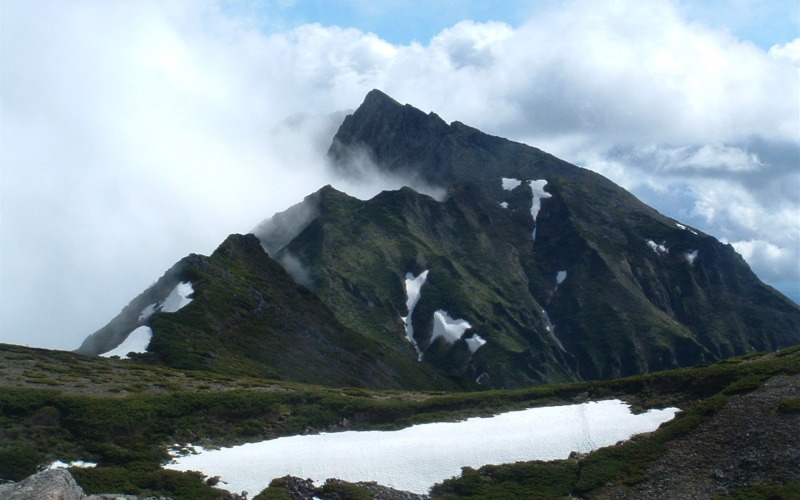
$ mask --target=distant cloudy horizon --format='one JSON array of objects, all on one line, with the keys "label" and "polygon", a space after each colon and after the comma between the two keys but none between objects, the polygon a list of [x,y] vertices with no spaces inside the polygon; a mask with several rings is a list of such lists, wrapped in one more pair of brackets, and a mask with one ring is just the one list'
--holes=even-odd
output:
[{"label": "distant cloudy horizon", "polygon": [[447,2],[342,0],[334,10],[323,0],[36,1],[0,1],[0,342],[72,350],[188,253],[209,254],[229,233],[251,231],[259,222],[329,183],[361,198],[399,187],[400,180],[352,185],[328,171],[323,155],[342,111],[356,108],[370,89],[377,88],[424,111],[545,150],[565,160],[603,174],[661,212],[733,245],[762,280],[800,302],[800,4],[794,1],[716,0],[591,1]]}]

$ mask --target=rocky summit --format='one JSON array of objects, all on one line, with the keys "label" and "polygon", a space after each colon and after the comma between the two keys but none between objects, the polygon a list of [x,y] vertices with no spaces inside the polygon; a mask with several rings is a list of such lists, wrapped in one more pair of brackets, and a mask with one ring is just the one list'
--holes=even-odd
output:
[{"label": "rocky summit", "polygon": [[[358,109],[346,117],[331,142],[329,161],[342,175],[357,176],[370,171],[408,178],[410,186],[425,183],[446,194],[438,200],[407,187],[362,201],[327,185],[288,210],[268,218],[249,235],[231,235],[211,257],[191,256],[180,262],[108,325],[87,339],[79,352],[95,354],[110,352],[142,326],[152,335],[145,352],[133,356],[179,368],[201,369],[306,382],[384,388],[439,388],[516,387],[577,380],[607,379],[705,363],[750,352],[772,350],[800,343],[800,307],[759,280],[732,246],[660,213],[601,175],[568,163],[535,148],[483,133],[459,122],[450,123],[373,90]],[[170,307],[184,289],[184,308]]]}]

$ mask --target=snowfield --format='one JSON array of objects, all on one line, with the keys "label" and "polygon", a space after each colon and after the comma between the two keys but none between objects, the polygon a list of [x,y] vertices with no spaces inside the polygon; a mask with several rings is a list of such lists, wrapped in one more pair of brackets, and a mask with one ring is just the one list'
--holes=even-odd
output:
[{"label": "snowfield", "polygon": [[183,471],[194,470],[209,476],[221,476],[220,486],[234,492],[248,491],[252,496],[267,487],[272,479],[290,475],[311,479],[320,485],[329,477],[353,482],[374,481],[387,486],[417,493],[426,493],[431,486],[448,478],[459,475],[461,468],[521,461],[567,458],[572,451],[586,452],[627,439],[636,434],[656,430],[661,423],[671,420],[679,409],[670,408],[632,415],[627,404],[617,399],[573,405],[543,407],[505,413],[489,418],[472,418],[459,422],[422,424],[396,431],[358,431],[287,437],[216,450],[203,450],[196,454],[177,458],[164,468]]}]

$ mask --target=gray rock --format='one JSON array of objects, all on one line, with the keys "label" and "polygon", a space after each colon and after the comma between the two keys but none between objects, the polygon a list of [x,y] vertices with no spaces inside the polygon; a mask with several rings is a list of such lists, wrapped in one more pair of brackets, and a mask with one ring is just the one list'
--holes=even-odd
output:
[{"label": "gray rock", "polygon": [[35,474],[18,483],[0,485],[0,498],[7,500],[87,500],[87,496],[66,469],[50,469]]},{"label": "gray rock", "polygon": [[88,497],[87,500],[137,500],[140,498],[135,495],[111,494],[93,494]]}]

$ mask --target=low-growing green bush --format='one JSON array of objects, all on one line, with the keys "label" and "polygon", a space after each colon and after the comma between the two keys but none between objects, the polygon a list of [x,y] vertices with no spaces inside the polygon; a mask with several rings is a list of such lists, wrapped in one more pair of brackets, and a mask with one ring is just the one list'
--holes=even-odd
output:
[{"label": "low-growing green bush", "polygon": [[212,487],[207,484],[201,474],[193,472],[182,472],[162,469],[148,464],[129,464],[123,467],[70,468],[70,471],[77,482],[87,494],[105,493],[132,494],[155,496],[166,496],[177,499],[217,500],[224,493],[220,490]]},{"label": "low-growing green bush", "polygon": [[45,459],[45,455],[39,451],[36,447],[28,444],[22,444],[24,445],[10,446],[0,448],[0,478],[2,478],[14,481],[19,481],[36,472],[37,466],[41,464]]},{"label": "low-growing green bush", "polygon": [[800,413],[800,397],[787,397],[780,402],[778,406],[778,412],[785,414],[796,414]]}]

